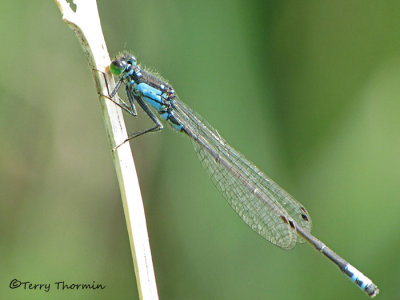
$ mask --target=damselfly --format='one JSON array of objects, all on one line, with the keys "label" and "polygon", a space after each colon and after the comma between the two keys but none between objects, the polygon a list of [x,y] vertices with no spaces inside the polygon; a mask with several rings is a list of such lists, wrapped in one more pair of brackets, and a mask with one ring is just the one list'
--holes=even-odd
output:
[{"label": "damselfly", "polygon": [[[274,244],[285,249],[291,249],[298,243],[306,241],[338,266],[342,272],[346,275],[371,297],[375,296],[379,291],[376,285],[368,278],[311,234],[311,219],[305,208],[277,184],[226,142],[213,127],[179,100],[173,88],[167,83],[141,68],[137,63],[135,57],[129,54],[122,54],[111,63],[110,70],[113,75],[119,76],[119,80],[110,95],[109,99],[133,116],[137,115],[134,101],[146,112],[154,123],[154,127],[132,134],[127,140],[137,137],[146,133],[161,130],[163,126],[156,114],[168,122],[175,129],[189,136],[202,163],[208,171],[216,186],[223,194],[230,205],[244,221],[257,233]],[[113,100],[113,98],[123,83],[125,87],[128,103],[121,99]]]}]

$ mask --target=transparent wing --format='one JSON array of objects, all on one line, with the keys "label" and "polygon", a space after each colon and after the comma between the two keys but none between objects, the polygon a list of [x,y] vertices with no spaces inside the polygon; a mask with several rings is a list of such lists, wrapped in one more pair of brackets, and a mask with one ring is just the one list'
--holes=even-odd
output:
[{"label": "transparent wing", "polygon": [[[208,171],[214,183],[223,194],[230,205],[249,226],[260,235],[274,244],[282,248],[289,249],[293,248],[297,242],[304,242],[302,238],[297,235],[295,228],[289,226],[288,221],[294,220],[294,227],[300,226],[307,231],[311,232],[311,218],[304,207],[242,155],[225,142],[218,132],[213,128],[201,117],[180,101],[176,99],[175,106],[175,117],[196,137],[192,140],[195,149],[203,165]],[[218,154],[217,160],[211,153]],[[226,165],[220,163],[226,161]]]}]

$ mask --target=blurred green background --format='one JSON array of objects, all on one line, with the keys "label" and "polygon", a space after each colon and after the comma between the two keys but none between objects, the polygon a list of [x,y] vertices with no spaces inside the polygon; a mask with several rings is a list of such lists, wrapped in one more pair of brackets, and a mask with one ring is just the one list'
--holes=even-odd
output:
[{"label": "blurred green background", "polygon": [[[182,100],[203,116],[233,145],[306,206],[313,219],[313,233],[372,279],[382,289],[378,299],[399,299],[400,265],[400,200],[400,101],[400,1],[220,1],[104,0],[98,2],[104,33],[111,56],[125,49],[134,52],[140,62],[158,71],[173,85]],[[137,299],[138,295],[120,195],[93,81],[85,57],[73,32],[62,22],[60,13],[53,1],[0,1],[1,64],[0,87],[0,299]],[[203,170],[188,139],[166,128],[163,132],[142,137],[132,143],[144,201],[160,299],[368,299],[334,265],[307,245],[299,245],[291,251],[281,250],[254,234],[231,209]],[[52,291],[12,290],[7,286],[13,278],[34,283],[62,281],[69,283],[103,283],[108,287],[101,291]],[[130,132],[152,125],[150,121],[142,117],[126,118]]]}]

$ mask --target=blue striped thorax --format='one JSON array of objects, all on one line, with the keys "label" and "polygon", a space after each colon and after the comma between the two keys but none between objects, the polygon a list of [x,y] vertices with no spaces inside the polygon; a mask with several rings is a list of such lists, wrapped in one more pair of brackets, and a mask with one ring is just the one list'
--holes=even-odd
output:
[{"label": "blue striped thorax", "polygon": [[129,54],[126,54],[119,57],[112,62],[110,66],[110,71],[115,75],[119,75],[122,81],[126,86],[126,92],[131,94],[134,98],[138,97],[143,100],[157,111],[163,119],[167,120],[175,129],[180,130],[182,129],[182,125],[175,119],[173,110],[174,108],[174,100],[176,96],[174,89],[168,84],[146,71],[141,69],[139,65],[137,65],[135,57]]}]

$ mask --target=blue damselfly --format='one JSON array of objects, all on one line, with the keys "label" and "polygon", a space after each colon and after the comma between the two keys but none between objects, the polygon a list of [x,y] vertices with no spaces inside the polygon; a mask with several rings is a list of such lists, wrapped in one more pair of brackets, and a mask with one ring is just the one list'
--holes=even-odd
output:
[{"label": "blue damselfly", "polygon": [[[291,249],[298,243],[306,241],[333,262],[354,282],[371,297],[375,296],[379,291],[376,285],[368,278],[311,234],[311,219],[306,209],[289,194],[225,141],[214,128],[209,125],[206,121],[178,99],[174,90],[169,84],[141,68],[137,63],[135,57],[129,54],[122,54],[111,63],[110,70],[113,75],[119,76],[119,80],[108,98],[134,117],[137,114],[134,101],[142,108],[155,124],[152,128],[132,134],[126,141],[144,134],[161,130],[163,126],[157,115],[168,122],[173,128],[189,136],[202,163],[208,171],[216,186],[223,194],[230,205],[251,228],[261,236],[279,247],[286,249]],[[124,83],[128,102],[113,99],[119,89]]]}]

